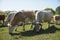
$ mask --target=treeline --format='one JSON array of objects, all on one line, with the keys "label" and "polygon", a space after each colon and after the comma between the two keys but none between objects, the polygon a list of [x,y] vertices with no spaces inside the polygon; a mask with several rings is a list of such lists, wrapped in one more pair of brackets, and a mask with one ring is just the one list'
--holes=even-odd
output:
[{"label": "treeline", "polygon": [[60,15],[60,6],[59,6],[54,10],[51,8],[46,8],[43,10],[50,10],[55,14],[56,14]]},{"label": "treeline", "polygon": [[[58,6],[55,10],[52,8],[47,8],[43,9],[48,11],[49,10],[50,10],[55,14],[53,15],[57,14],[60,15],[60,6]],[[1,11],[0,9],[0,14],[2,14],[7,15],[9,11],[10,12],[11,11],[6,10],[8,11]]]}]

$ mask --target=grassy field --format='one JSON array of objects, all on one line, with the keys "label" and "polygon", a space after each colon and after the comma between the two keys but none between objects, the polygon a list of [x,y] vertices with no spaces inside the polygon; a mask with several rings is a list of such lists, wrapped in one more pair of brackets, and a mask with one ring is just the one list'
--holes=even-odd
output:
[{"label": "grassy field", "polygon": [[22,29],[22,25],[21,27],[19,26],[17,27],[17,31],[12,31],[17,34],[12,35],[9,35],[8,31],[8,27],[0,27],[0,40],[60,40],[60,25],[56,25],[54,26],[50,25],[52,26],[48,28],[47,26],[48,25],[44,23],[42,29],[37,33],[33,32],[33,29],[30,29],[30,25],[26,25],[26,29],[25,33]]}]

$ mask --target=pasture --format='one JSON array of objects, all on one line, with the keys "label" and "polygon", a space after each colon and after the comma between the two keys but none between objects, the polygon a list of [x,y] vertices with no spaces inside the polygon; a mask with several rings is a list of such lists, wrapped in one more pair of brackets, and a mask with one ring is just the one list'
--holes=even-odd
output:
[{"label": "pasture", "polygon": [[47,23],[44,23],[42,29],[37,33],[34,32],[33,29],[30,29],[31,24],[30,26],[30,24],[25,26],[26,31],[23,31],[23,27],[22,26],[18,26],[17,29],[18,30],[13,32],[16,34],[12,35],[9,35],[8,31],[8,27],[2,27],[4,26],[0,27],[0,40],[60,40],[60,25],[58,25],[54,24],[54,27],[53,25],[52,27],[53,24],[50,25],[51,27],[48,28],[47,25]]}]

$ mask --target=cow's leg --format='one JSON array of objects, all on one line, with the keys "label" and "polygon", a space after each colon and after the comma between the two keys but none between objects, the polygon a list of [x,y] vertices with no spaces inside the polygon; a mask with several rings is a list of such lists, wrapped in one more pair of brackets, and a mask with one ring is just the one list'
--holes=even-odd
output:
[{"label": "cow's leg", "polygon": [[38,27],[40,26],[39,23],[36,23],[34,29],[35,32],[38,32],[40,28]]},{"label": "cow's leg", "polygon": [[[17,28],[15,28],[15,31],[17,31]],[[16,26],[18,26],[17,24]]]},{"label": "cow's leg", "polygon": [[48,27],[50,27],[50,20],[48,23]]},{"label": "cow's leg", "polygon": [[42,29],[42,23],[38,24],[40,25],[40,29]]},{"label": "cow's leg", "polygon": [[[23,23],[23,31],[25,31],[25,23]],[[17,31],[17,28],[14,30]]]},{"label": "cow's leg", "polygon": [[56,20],[56,24],[58,24],[59,20]]},{"label": "cow's leg", "polygon": [[34,22],[33,24],[32,22],[30,29],[34,28],[33,27]]},{"label": "cow's leg", "polygon": [[25,31],[25,23],[23,23],[23,31]]},{"label": "cow's leg", "polygon": [[3,22],[4,24],[4,19]]},{"label": "cow's leg", "polygon": [[4,24],[4,19],[3,21],[3,26]]}]

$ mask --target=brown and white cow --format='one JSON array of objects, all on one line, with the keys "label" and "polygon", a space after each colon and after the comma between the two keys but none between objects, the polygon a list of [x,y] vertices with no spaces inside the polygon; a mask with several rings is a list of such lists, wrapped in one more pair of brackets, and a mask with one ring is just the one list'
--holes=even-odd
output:
[{"label": "brown and white cow", "polygon": [[60,15],[54,15],[53,18],[54,23],[58,24],[60,21]]},{"label": "brown and white cow", "polygon": [[[35,12],[31,11],[19,11],[21,12],[17,12],[13,18],[11,20],[9,24],[9,33],[12,33],[13,30],[20,21],[25,22],[25,19],[28,18],[29,18],[32,23],[35,19]],[[25,24],[23,24],[23,30],[25,30]]]}]

